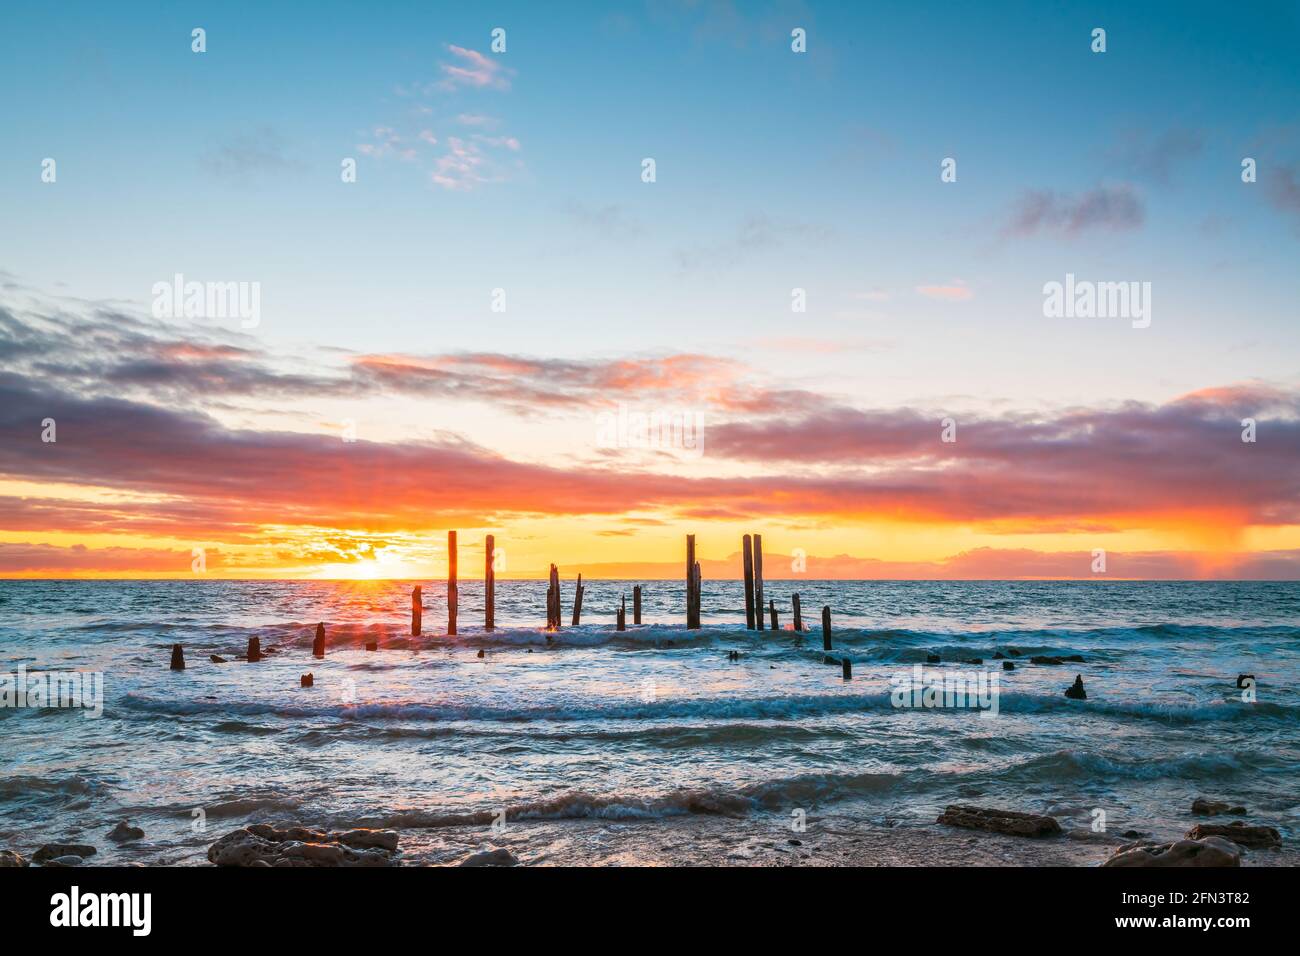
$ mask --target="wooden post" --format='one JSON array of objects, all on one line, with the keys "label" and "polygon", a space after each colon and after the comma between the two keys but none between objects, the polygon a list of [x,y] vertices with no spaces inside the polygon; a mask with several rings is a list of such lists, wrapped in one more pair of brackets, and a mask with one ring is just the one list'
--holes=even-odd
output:
[{"label": "wooden post", "polygon": [[822,612],[823,647],[825,652],[832,650],[831,610],[829,606],[824,606]]},{"label": "wooden post", "polygon": [[455,636],[457,632],[458,603],[457,568],[458,559],[457,550],[457,532],[451,529],[448,533],[448,572],[447,603],[448,623],[447,632],[448,636]]},{"label": "wooden post", "polygon": [[695,602],[694,598],[695,578],[695,534],[687,534],[686,539],[686,628],[691,629],[697,626],[694,621],[694,610]]},{"label": "wooden post", "polygon": [[801,614],[800,594],[794,593],[792,597],[793,611],[793,625],[795,632],[802,632],[803,628]]},{"label": "wooden post", "polygon": [[616,614],[616,629],[619,631],[626,631],[626,599],[624,594],[621,598],[620,606]]},{"label": "wooden post", "polygon": [[422,624],[422,588],[418,585],[413,588],[412,594],[411,623],[411,636],[420,636]]},{"label": "wooden post", "polygon": [[849,681],[852,677],[852,665],[850,660],[846,655],[842,660],[842,678]]},{"label": "wooden post", "polygon": [[300,686],[303,688],[309,688],[314,686],[314,674],[310,673],[305,674],[300,677]]},{"label": "wooden post", "polygon": [[494,630],[495,596],[495,569],[494,565],[495,551],[495,541],[493,535],[487,535],[485,545],[485,630],[490,632]]},{"label": "wooden post", "polygon": [[248,647],[246,657],[249,662],[261,661],[263,655],[260,650],[260,638],[251,636],[248,640]]},{"label": "wooden post", "polygon": [[640,585],[636,585],[633,590],[633,621],[634,625],[641,625],[642,621],[642,589]]},{"label": "wooden post", "polygon": [[548,629],[559,629],[561,625],[561,600],[558,570],[557,565],[551,564],[549,576],[550,582],[547,595],[548,611]]},{"label": "wooden post", "polygon": [[694,596],[693,615],[694,628],[699,629],[701,626],[701,602],[702,582],[701,565],[697,560],[694,565],[694,575],[693,592]]},{"label": "wooden post", "polygon": [[764,630],[763,615],[763,581],[762,558],[762,536],[756,533],[753,537],[754,559],[754,602],[756,626],[759,631]]},{"label": "wooden post", "polygon": [[176,671],[184,671],[185,665],[182,644],[173,644],[171,654],[170,669]]},{"label": "wooden post", "polygon": [[778,613],[773,599],[770,602],[770,614],[771,630],[775,632],[779,631]]},{"label": "wooden post", "polygon": [[313,644],[313,648],[312,652],[314,657],[321,658],[325,657],[325,631],[323,623],[318,623]]},{"label": "wooden post", "polygon": [[746,628],[752,631],[755,627],[754,582],[754,572],[752,542],[751,535],[747,534],[743,536],[743,571],[745,595]]},{"label": "wooden post", "polygon": [[572,618],[572,626],[578,626],[580,622],[580,616],[582,603],[584,592],[584,587],[581,572],[578,576],[575,595]]}]

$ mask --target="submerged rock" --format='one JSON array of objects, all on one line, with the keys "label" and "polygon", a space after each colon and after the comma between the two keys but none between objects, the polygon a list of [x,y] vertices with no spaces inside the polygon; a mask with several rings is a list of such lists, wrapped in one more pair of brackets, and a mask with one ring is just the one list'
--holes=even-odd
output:
[{"label": "submerged rock", "polygon": [[42,863],[71,855],[82,857],[94,855],[97,851],[95,847],[81,844],[57,844],[47,844],[38,849],[33,856],[33,862]]},{"label": "submerged rock", "polygon": [[15,868],[26,867],[30,864],[23,856],[15,851],[7,850],[0,850],[0,868]]},{"label": "submerged rock", "polygon": [[1012,661],[1004,660],[1002,664],[1002,669],[1005,671],[1010,671],[1015,670],[1015,665]]},{"label": "submerged rock", "polygon": [[107,834],[107,838],[119,843],[142,839],[145,835],[144,831],[140,828],[131,826],[128,821],[122,820]]},{"label": "submerged rock", "polygon": [[1229,824],[1198,824],[1186,833],[1188,840],[1198,840],[1208,837],[1224,837],[1241,846],[1248,847],[1272,847],[1281,845],[1281,837],[1279,831],[1271,827],[1260,825],[1248,825],[1240,821]]},{"label": "submerged rock", "polygon": [[278,828],[264,824],[256,824],[227,834],[210,846],[207,854],[209,861],[219,866],[394,866],[393,855],[397,850],[398,833],[385,830],[355,830],[332,832],[299,827]]},{"label": "submerged rock", "polygon": [[926,663],[931,664],[936,664],[941,662],[940,655],[934,654],[927,654],[926,659]]},{"label": "submerged rock", "polygon": [[1209,816],[1220,815],[1243,815],[1247,812],[1245,806],[1238,806],[1222,801],[1213,801],[1202,797],[1194,798],[1191,809],[1192,814]]},{"label": "submerged rock", "polygon": [[1080,675],[1076,675],[1075,681],[1071,687],[1066,689],[1064,693],[1067,698],[1079,700],[1084,700],[1088,698]]},{"label": "submerged rock", "polygon": [[1042,665],[1059,665],[1063,663],[1062,659],[1055,657],[1039,655],[1030,657],[1030,663]]},{"label": "submerged rock", "polygon": [[209,661],[216,664],[225,663],[228,661],[226,659],[217,655],[210,655]]},{"label": "submerged rock", "polygon": [[499,866],[516,866],[519,861],[509,850],[502,848],[472,854],[460,862],[459,866],[466,867]]},{"label": "submerged rock", "polygon": [[1194,840],[1188,839],[1167,843],[1144,841],[1121,845],[1102,863],[1102,867],[1233,867],[1240,866],[1241,850],[1229,841],[1216,837]]},{"label": "submerged rock", "polygon": [[1037,838],[1057,835],[1063,832],[1058,822],[1050,816],[965,805],[948,805],[936,822],[946,825]]}]

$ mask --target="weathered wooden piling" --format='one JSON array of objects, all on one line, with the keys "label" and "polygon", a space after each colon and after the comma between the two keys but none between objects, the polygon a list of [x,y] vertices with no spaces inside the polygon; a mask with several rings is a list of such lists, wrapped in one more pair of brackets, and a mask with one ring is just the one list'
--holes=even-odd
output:
[{"label": "weathered wooden piling", "polygon": [[365,649],[372,652],[377,651],[378,647],[378,641],[370,641],[365,643]]},{"label": "weathered wooden piling", "polygon": [[792,594],[793,618],[793,627],[795,632],[803,632],[800,595],[797,593]]},{"label": "weathered wooden piling", "polygon": [[829,606],[824,606],[822,611],[823,651],[828,651],[832,650],[831,610]]},{"label": "weathered wooden piling", "polygon": [[745,534],[743,538],[743,571],[745,595],[746,628],[750,630],[755,629],[754,580],[753,552],[751,535]]},{"label": "weathered wooden piling", "polygon": [[248,644],[246,657],[247,661],[252,662],[260,661],[262,657],[260,646],[260,638],[251,636],[248,640]]},{"label": "weathered wooden piling", "polygon": [[485,545],[485,631],[494,631],[495,597],[495,541],[493,535],[487,535]]},{"label": "weathered wooden piling", "polygon": [[314,638],[312,652],[314,657],[322,659],[325,655],[325,631],[323,623],[318,623]]},{"label": "weathered wooden piling", "polygon": [[579,573],[576,586],[572,617],[572,626],[578,626],[580,622],[581,607],[585,588],[582,582],[582,575]]},{"label": "weathered wooden piling", "polygon": [[686,537],[686,603],[687,629],[696,629],[700,627],[699,616],[699,602],[700,568],[695,556],[695,535],[689,533]]},{"label": "weathered wooden piling", "polygon": [[773,599],[769,602],[770,608],[770,618],[771,630],[775,632],[780,630],[778,618],[778,613]]},{"label": "weathered wooden piling", "polygon": [[616,615],[616,629],[619,631],[626,631],[626,598],[624,594],[621,598],[621,603]]},{"label": "weathered wooden piling", "polygon": [[177,643],[172,645],[170,668],[172,670],[185,670],[185,665],[182,645]]},{"label": "weathered wooden piling", "polygon": [[458,561],[457,532],[451,529],[448,533],[448,570],[447,603],[448,622],[447,631],[448,636],[455,636],[457,632],[458,602],[458,578],[457,567]]},{"label": "weathered wooden piling", "polygon": [[413,588],[412,594],[411,621],[411,636],[420,636],[422,625],[422,588],[418,585]]},{"label": "weathered wooden piling", "polygon": [[303,688],[309,688],[314,686],[314,674],[310,673],[305,674],[300,677],[300,686]]},{"label": "weathered wooden piling", "polygon": [[842,678],[849,681],[852,677],[852,665],[850,660],[847,656],[842,659]]},{"label": "weathered wooden piling", "polygon": [[642,621],[642,587],[639,585],[633,587],[633,621],[634,625],[641,625]]},{"label": "weathered wooden piling", "polygon": [[757,628],[761,632],[764,628],[762,608],[764,603],[763,596],[763,574],[762,551],[762,539],[760,534],[755,534],[753,538],[754,560],[754,597],[755,617]]},{"label": "weathered wooden piling", "polygon": [[547,628],[551,630],[559,629],[561,625],[561,601],[558,569],[556,565],[550,564],[548,592],[547,590]]}]

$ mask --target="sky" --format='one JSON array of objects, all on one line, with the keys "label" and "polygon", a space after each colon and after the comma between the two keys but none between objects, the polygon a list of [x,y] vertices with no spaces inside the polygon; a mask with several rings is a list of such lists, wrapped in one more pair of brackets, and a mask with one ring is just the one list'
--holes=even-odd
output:
[{"label": "sky", "polygon": [[[433,577],[446,572],[446,530],[459,529],[465,576],[481,573],[484,534],[496,534],[501,577],[544,575],[549,563],[591,576],[678,577],[687,533],[696,533],[706,577],[736,576],[741,535],[763,533],[769,577],[1033,578],[1300,577],[1300,5],[1001,3],[741,3],[667,0],[613,4],[273,3],[5,6],[0,21],[0,235],[0,576]],[[1135,282],[1131,315],[1050,314],[1046,286]],[[235,282],[257,314],[213,308],[206,293]],[[199,283],[198,307],[169,309],[171,283]],[[688,426],[650,436],[634,425],[648,419]]]}]

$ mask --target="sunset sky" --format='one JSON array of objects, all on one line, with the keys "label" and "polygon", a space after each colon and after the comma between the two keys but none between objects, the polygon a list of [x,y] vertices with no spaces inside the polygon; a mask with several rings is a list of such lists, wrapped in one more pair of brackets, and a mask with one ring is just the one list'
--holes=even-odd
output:
[{"label": "sunset sky", "polygon": [[[1106,550],[1108,577],[1300,577],[1300,22],[1295,4],[1259,4],[1230,16],[1199,4],[897,4],[664,2],[617,4],[399,4],[25,5],[0,12],[0,76],[7,91],[0,148],[0,576],[192,577],[193,548],[204,549],[207,577],[436,577],[444,574],[446,529],[460,530],[462,576],[481,575],[483,534],[496,534],[508,576],[539,576],[554,561],[570,576],[680,577],[685,533],[696,533],[706,577],[737,576],[741,534],[762,532],[772,579],[805,553],[808,577],[1093,577],[1093,551]],[[1066,278],[1151,284],[1151,320],[1045,317],[1043,286]],[[260,319],[154,316],[154,286],[186,281],[259,283]],[[621,411],[703,422],[695,448],[608,447],[607,426]],[[807,53],[791,51],[793,28],[807,30]],[[940,182],[940,163],[955,158],[957,182]],[[1107,52],[1091,52],[1094,27],[1107,30]],[[207,52],[191,52],[193,28],[206,29]],[[1256,160],[1257,182],[1241,181],[1245,157]]]}]

